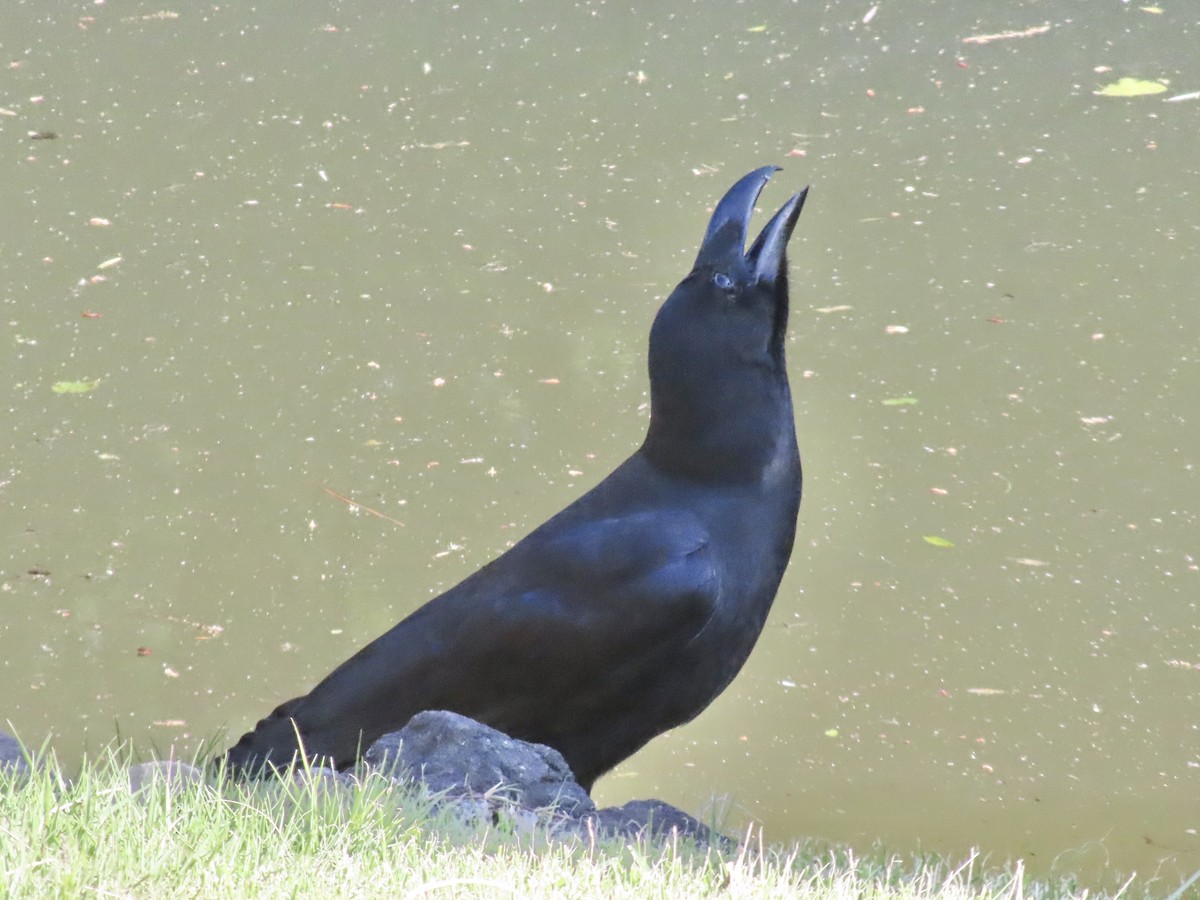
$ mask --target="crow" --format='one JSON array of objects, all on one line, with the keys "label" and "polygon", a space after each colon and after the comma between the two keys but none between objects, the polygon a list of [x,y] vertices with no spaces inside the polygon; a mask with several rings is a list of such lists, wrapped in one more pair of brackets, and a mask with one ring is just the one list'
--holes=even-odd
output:
[{"label": "crow", "polygon": [[748,224],[761,190],[778,167],[766,166],[739,179],[716,205],[692,270],[662,304],[649,338],[650,422],[643,445],[599,484],[465,580],[424,605],[344,662],[306,695],[281,704],[225,754],[229,771],[249,775],[291,764],[300,755],[342,768],[352,765],[371,743],[425,710],[450,710],[475,719],[522,740],[544,744],[561,751],[583,789],[656,736],[697,716],[726,688],[745,662],[762,630],[793,548],[803,477],[784,358],[789,303],[786,249],[808,189],[789,198],[746,249]]}]

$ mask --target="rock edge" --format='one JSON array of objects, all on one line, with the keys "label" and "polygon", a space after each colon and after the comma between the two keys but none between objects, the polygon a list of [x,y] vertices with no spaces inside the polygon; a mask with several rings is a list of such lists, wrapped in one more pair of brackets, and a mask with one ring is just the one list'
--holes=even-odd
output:
[{"label": "rock edge", "polygon": [[[625,839],[684,837],[701,846],[731,846],[733,842],[679,809],[660,800],[634,800],[619,807],[598,808],[578,782],[560,753],[549,746],[522,741],[461,715],[443,710],[419,713],[400,731],[386,734],[371,745],[356,768],[346,773],[318,767],[292,771],[292,779],[316,779],[340,789],[352,790],[369,777],[383,777],[399,785],[422,784],[436,808],[453,808],[462,818],[497,822],[503,816],[523,827],[544,826],[548,834],[589,838],[620,837]],[[175,791],[212,778],[200,768],[171,759],[131,765],[128,770],[130,792],[138,793],[159,780]],[[45,765],[11,736],[0,731],[0,776],[27,777]]]}]

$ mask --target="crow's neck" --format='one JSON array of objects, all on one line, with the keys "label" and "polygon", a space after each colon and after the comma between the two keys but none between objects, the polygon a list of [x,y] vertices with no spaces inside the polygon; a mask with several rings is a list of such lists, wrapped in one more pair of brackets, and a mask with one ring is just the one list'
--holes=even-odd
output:
[{"label": "crow's neck", "polygon": [[683,381],[651,380],[651,422],[641,452],[658,470],[694,479],[740,484],[798,477],[799,464],[790,394],[780,361],[780,372],[762,369],[719,376],[717,372],[697,373]]}]

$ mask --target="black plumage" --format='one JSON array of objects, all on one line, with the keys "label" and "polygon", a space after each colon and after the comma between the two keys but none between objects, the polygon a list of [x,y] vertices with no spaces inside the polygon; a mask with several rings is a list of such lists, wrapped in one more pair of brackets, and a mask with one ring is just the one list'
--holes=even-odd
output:
[{"label": "black plumage", "polygon": [[235,772],[289,764],[302,744],[305,754],[346,767],[381,734],[398,729],[420,710],[447,709],[472,717],[520,739],[547,744],[561,751],[584,788],[655,736],[696,716],[726,687],[743,665],[761,632],[792,550],[801,493],[801,472],[784,351],[788,310],[787,245],[807,192],[789,198],[747,250],[748,223],[760,192],[776,168],[766,166],[737,181],[714,210],[693,269],[662,305],[650,333],[651,417],[644,444],[607,478],[492,562],[419,609],[343,663],[306,695],[280,705],[228,751],[228,763]]}]

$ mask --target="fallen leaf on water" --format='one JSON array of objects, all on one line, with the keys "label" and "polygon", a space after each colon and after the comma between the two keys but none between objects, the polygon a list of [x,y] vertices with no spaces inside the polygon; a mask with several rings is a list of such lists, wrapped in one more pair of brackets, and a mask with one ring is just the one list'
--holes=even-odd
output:
[{"label": "fallen leaf on water", "polygon": [[101,381],[98,379],[93,381],[88,381],[84,380],[71,382],[65,381],[56,382],[51,387],[52,391],[59,394],[76,394],[89,392],[95,389]]},{"label": "fallen leaf on water", "polygon": [[1124,77],[1113,83],[1106,85],[1099,90],[1092,92],[1096,95],[1114,97],[1132,97],[1156,94],[1166,92],[1168,88],[1163,83],[1129,77]]},{"label": "fallen leaf on water", "polygon": [[1003,695],[1008,693],[1008,690],[989,688],[983,687],[971,688],[966,689],[966,693],[982,696],[986,696]]},{"label": "fallen leaf on water", "polygon": [[934,535],[926,535],[922,537],[924,541],[932,546],[940,548],[952,548],[956,545],[946,538]]},{"label": "fallen leaf on water", "polygon": [[1018,564],[1033,567],[1042,567],[1050,565],[1047,561],[1031,558],[1013,558],[1012,561]]},{"label": "fallen leaf on water", "polygon": [[900,397],[896,398],[888,398],[881,401],[882,405],[889,406],[898,406],[915,405],[919,402],[917,398],[911,397]]}]

